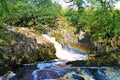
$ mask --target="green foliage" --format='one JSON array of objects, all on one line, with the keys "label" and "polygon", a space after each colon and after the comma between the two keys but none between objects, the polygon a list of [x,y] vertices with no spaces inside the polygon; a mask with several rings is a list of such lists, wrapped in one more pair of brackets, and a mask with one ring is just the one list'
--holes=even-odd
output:
[{"label": "green foliage", "polygon": [[3,11],[3,7],[5,6],[0,7],[0,10],[3,12],[0,12],[0,16],[1,14],[0,18],[6,23],[14,25],[25,26],[37,25],[39,26],[46,25],[52,27],[50,26],[54,26],[55,19],[57,15],[58,14],[56,13],[60,11],[60,7],[59,5],[54,3],[54,4],[50,1],[52,0],[33,0],[35,1],[31,0],[27,1],[23,0],[18,1],[14,0],[17,2],[7,1],[6,0],[7,6],[8,11],[7,9],[6,13],[4,9]]},{"label": "green foliage", "polygon": [[75,25],[79,23],[78,22],[79,16],[78,18],[79,15],[77,11],[67,11],[62,15],[65,16],[71,23],[70,24],[74,26],[77,26]]},{"label": "green foliage", "polygon": [[78,11],[79,13],[83,11],[83,9],[82,5],[84,1],[82,0],[73,0],[75,1],[78,8]]},{"label": "green foliage", "polygon": [[111,37],[117,34],[117,36],[120,32],[120,21],[119,23],[120,18],[119,16],[120,10],[109,10],[107,11],[103,9],[96,9],[98,10],[92,9],[85,9],[87,10],[83,10],[85,11],[81,13],[77,13],[77,11],[75,11],[69,12],[69,11],[65,13],[65,15],[70,22],[76,26],[79,31],[82,27],[86,32],[89,32],[93,34],[92,36],[95,37],[102,37],[102,38],[111,36]]},{"label": "green foliage", "polygon": [[85,29],[88,28],[93,35],[96,35],[96,37],[109,38],[113,37],[115,34],[119,34],[120,30],[119,26],[120,22],[119,21],[120,17],[117,16],[119,16],[118,13],[119,12],[120,12],[119,10],[117,13],[116,10],[112,10],[112,12],[109,11],[107,12],[103,10],[97,10],[95,11],[90,11],[92,12],[88,14],[90,15],[85,15],[88,17],[84,18],[84,22],[86,25],[85,24]]},{"label": "green foliage", "polygon": [[1,55],[2,51],[3,53],[3,48],[4,47],[0,46],[0,57]]},{"label": "green foliage", "polygon": [[2,30],[0,30],[0,38],[4,38],[5,36],[5,32]]}]

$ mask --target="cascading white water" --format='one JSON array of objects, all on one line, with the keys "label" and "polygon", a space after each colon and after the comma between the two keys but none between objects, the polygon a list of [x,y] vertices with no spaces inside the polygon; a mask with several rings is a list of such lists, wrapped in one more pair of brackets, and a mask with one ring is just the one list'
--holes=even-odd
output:
[{"label": "cascading white water", "polygon": [[58,58],[59,59],[69,61],[81,60],[85,60],[88,59],[88,55],[86,54],[82,55],[84,54],[80,54],[83,52],[78,52],[77,50],[77,53],[74,49],[73,51],[72,48],[67,48],[69,47],[65,48],[67,47],[62,47],[62,45],[57,42],[54,37],[50,37],[49,35],[44,34],[42,35],[50,41],[50,42],[54,43],[54,47],[56,48],[56,55]]}]

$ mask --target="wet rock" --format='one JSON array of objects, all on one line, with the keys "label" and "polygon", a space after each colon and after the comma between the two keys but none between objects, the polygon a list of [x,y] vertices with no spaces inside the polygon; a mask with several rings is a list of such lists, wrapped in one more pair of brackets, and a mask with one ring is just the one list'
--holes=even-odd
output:
[{"label": "wet rock", "polygon": [[[48,70],[40,70],[36,71],[36,73],[37,74],[33,75],[37,77],[34,77],[35,80],[39,80],[50,79],[55,79],[60,77],[59,73],[56,72],[58,71]],[[37,75],[38,76],[36,76],[36,75]]]},{"label": "wet rock", "polygon": [[11,80],[33,80],[33,77],[31,73],[33,73],[31,71],[27,71],[25,72],[24,72],[18,76],[16,77],[11,78]]},{"label": "wet rock", "polygon": [[28,65],[28,67],[25,67],[27,68],[19,71],[18,72],[16,78],[12,79],[15,80],[120,80],[120,69],[118,68],[101,67],[71,67],[66,65],[65,62],[57,61],[51,61],[47,62],[41,62],[37,64],[37,67],[35,66],[29,68],[29,66],[30,66],[32,65]]},{"label": "wet rock", "polygon": [[94,76],[96,80],[109,80],[104,74],[102,71],[98,70],[95,74]]},{"label": "wet rock", "polygon": [[86,80],[95,80],[93,77],[92,73],[88,70],[90,69],[85,69],[83,68],[80,72],[80,76]]},{"label": "wet rock", "polygon": [[104,71],[105,75],[108,76],[109,80],[120,80],[120,73],[119,69],[113,68],[106,68]]},{"label": "wet rock", "polygon": [[77,60],[75,61],[71,61],[67,62],[68,65],[75,66],[87,66],[86,63],[88,61],[80,60],[82,61],[78,60]]},{"label": "wet rock", "polygon": [[73,73],[73,78],[76,80],[85,80],[82,76],[74,74]]},{"label": "wet rock", "polygon": [[96,80],[120,80],[120,73],[119,69],[115,68],[106,68],[103,70],[98,70],[95,74],[94,76]]},{"label": "wet rock", "polygon": [[7,71],[9,72],[4,75],[0,77],[0,80],[8,80],[12,78],[12,77],[16,75],[16,74],[10,71]]},{"label": "wet rock", "polygon": [[[75,73],[78,73],[79,69],[77,68],[71,67],[73,68],[66,66],[68,65],[62,64],[66,67],[60,66],[62,65],[60,62],[60,65],[58,61],[58,63],[54,62],[49,63],[51,62],[40,62],[42,63],[38,63],[36,68],[33,69],[29,68],[24,69],[19,71],[16,76],[13,80],[43,80],[48,79],[48,80],[52,79],[56,80],[60,78],[64,80],[69,80],[70,78],[73,79],[73,80],[78,78],[78,79],[82,80],[82,76],[81,78],[78,74]],[[69,78],[69,79],[66,78],[70,77]]]},{"label": "wet rock", "polygon": [[32,74],[33,71],[37,69],[36,66],[36,64],[30,64],[32,65],[28,64],[29,65],[25,64],[27,65],[17,70],[16,71],[16,76],[13,77],[9,80],[33,80],[34,78],[34,76]]},{"label": "wet rock", "polygon": [[63,76],[63,80],[86,80],[74,72],[70,72],[72,73],[68,73]]}]

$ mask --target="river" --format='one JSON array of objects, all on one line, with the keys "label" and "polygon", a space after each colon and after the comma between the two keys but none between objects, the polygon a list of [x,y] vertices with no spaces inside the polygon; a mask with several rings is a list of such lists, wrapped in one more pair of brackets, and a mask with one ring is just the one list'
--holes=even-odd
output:
[{"label": "river", "polygon": [[[46,34],[42,35],[50,41],[50,42],[54,43],[54,45],[56,49],[56,56],[59,58],[53,60],[40,62],[32,64],[25,64],[23,68],[18,71],[15,76],[11,77],[1,78],[0,80],[120,80],[120,68],[116,67],[80,67],[82,66],[76,67],[77,66],[72,67],[69,63],[69,65],[65,64],[70,61],[83,60],[87,60],[89,57],[87,53],[81,50],[76,49],[70,46],[64,46],[60,44],[56,41],[54,37],[48,37],[50,36]],[[8,76],[12,75],[14,73],[9,73]]]}]

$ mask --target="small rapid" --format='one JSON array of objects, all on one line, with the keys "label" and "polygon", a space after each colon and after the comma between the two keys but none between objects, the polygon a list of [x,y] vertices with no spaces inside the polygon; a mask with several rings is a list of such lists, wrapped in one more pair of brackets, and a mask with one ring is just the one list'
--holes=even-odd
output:
[{"label": "small rapid", "polygon": [[[87,60],[88,58],[88,54],[85,52],[81,50],[83,49],[79,50],[69,46],[63,46],[56,41],[54,37],[50,37],[49,35],[43,34],[43,35],[42,39],[44,37],[50,41],[50,42],[54,43],[54,47],[56,48],[56,55],[58,58],[58,59],[46,61],[37,62],[28,64],[23,64],[19,69],[15,70],[15,74],[13,71],[9,71],[9,72],[2,76],[0,76],[0,80],[120,80],[120,68],[118,67],[106,67],[100,66],[102,67],[90,66],[74,66],[68,62],[73,62],[77,60]],[[40,35],[38,35],[34,38],[38,40],[36,41],[42,44],[43,43],[41,39],[42,38],[38,36]],[[23,33],[27,32],[24,30],[23,30],[24,31]],[[31,34],[33,35],[32,31]],[[15,31],[17,30],[16,28]]]},{"label": "small rapid", "polygon": [[[56,59],[54,60],[41,62],[37,64],[37,69],[32,72],[32,76],[33,76],[31,80],[120,80],[120,69],[116,67],[111,67],[113,68],[109,67],[72,67],[69,65],[67,65],[65,61],[61,61]],[[28,73],[27,75],[26,73],[25,77],[29,77]]]},{"label": "small rapid", "polygon": [[54,37],[50,37],[49,35],[45,34],[42,35],[46,38],[51,42],[54,43],[54,47],[56,48],[56,56],[59,58],[57,59],[69,61],[84,60],[87,60],[88,58],[88,54],[84,52],[68,46],[63,46],[56,41]]},{"label": "small rapid", "polygon": [[120,80],[120,69],[116,67],[93,67],[95,66],[91,67],[81,66],[77,67],[76,66],[72,67],[71,64],[67,64],[67,62],[71,61],[80,60],[87,60],[88,58],[88,57],[87,53],[83,52],[80,50],[78,50],[72,47],[64,46],[63,46],[56,41],[55,38],[51,37],[48,36],[50,35],[42,35],[46,38],[51,42],[55,44],[54,45],[56,49],[56,56],[59,58],[57,59],[46,61],[38,62],[34,64],[26,64],[23,69],[22,69],[19,71],[18,72],[13,78],[9,79],[6,80]]}]

